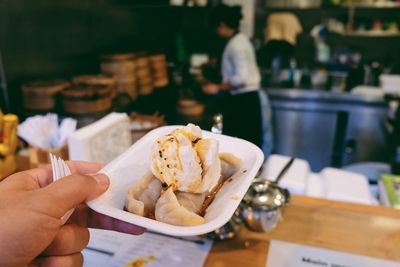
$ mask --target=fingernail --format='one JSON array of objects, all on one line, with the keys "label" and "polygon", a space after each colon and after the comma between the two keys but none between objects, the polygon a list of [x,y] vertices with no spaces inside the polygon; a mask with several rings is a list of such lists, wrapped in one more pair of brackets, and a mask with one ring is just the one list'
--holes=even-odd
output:
[{"label": "fingernail", "polygon": [[106,175],[98,173],[99,174],[93,174],[92,177],[97,181],[100,186],[104,187],[108,187],[110,182],[109,183],[109,179]]}]

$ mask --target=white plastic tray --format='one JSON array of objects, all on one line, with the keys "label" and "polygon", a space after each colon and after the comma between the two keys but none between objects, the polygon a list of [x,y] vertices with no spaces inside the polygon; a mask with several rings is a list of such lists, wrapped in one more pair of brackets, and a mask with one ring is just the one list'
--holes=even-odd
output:
[{"label": "white plastic tray", "polygon": [[219,141],[220,147],[220,152],[229,152],[240,158],[243,162],[240,170],[233,177],[233,181],[223,186],[212,203],[208,208],[206,212],[204,224],[196,226],[175,226],[144,217],[133,214],[123,210],[125,197],[129,188],[139,180],[150,169],[150,155],[151,149],[156,138],[169,133],[176,129],[184,126],[164,126],[156,129],[150,132],[133,145],[121,155],[108,164],[98,172],[103,173],[109,176],[111,181],[109,189],[97,199],[88,202],[88,206],[94,210],[105,215],[161,233],[176,236],[188,236],[201,235],[215,230],[229,221],[248,189],[252,181],[263,162],[264,157],[262,151],[255,145],[247,141],[240,139],[227,136],[214,134],[207,131],[203,131],[203,138],[213,138]]}]

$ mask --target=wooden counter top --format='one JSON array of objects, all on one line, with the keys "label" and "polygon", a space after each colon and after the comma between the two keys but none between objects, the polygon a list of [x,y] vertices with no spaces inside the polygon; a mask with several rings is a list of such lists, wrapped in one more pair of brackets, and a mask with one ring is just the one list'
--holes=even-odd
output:
[{"label": "wooden counter top", "polygon": [[284,215],[284,219],[275,230],[269,233],[258,233],[252,232],[242,227],[236,238],[228,241],[215,242],[206,262],[205,267],[232,267],[247,266],[252,267],[265,266],[269,244],[269,240],[273,239],[302,244],[373,257],[396,261],[400,261],[400,211],[379,206],[371,206],[352,204],[298,196],[293,196],[292,202],[287,208]]},{"label": "wooden counter top", "polygon": [[[270,240],[278,240],[324,248],[395,261],[400,261],[400,210],[391,209],[380,206],[369,206],[332,201],[301,196],[292,196],[292,201],[285,211],[283,220],[276,229],[269,233],[258,233],[250,231],[243,226],[234,240],[215,242],[205,264],[205,267],[265,267]],[[29,164],[27,158],[19,157],[19,170],[26,169]]]}]

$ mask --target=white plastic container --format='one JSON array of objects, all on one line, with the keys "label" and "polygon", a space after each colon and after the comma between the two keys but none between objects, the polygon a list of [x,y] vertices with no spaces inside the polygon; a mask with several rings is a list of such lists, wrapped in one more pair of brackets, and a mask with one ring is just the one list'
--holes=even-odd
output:
[{"label": "white plastic container", "polygon": [[323,181],[325,188],[325,192],[324,194],[325,198],[333,200],[340,201],[355,203],[369,205],[373,205],[374,201],[369,188],[368,181],[367,177],[363,175],[351,172],[333,168],[327,167],[329,168],[324,168],[320,175]]},{"label": "white plastic container", "polygon": [[262,151],[255,145],[244,140],[227,136],[215,134],[207,131],[203,131],[203,138],[212,138],[218,140],[220,145],[220,152],[229,152],[240,158],[242,161],[241,169],[232,177],[232,182],[223,186],[206,212],[204,224],[196,226],[175,226],[144,217],[133,214],[123,210],[124,206],[124,200],[129,188],[139,180],[149,170],[151,149],[156,138],[165,135],[182,126],[164,126],[156,129],[150,132],[138,141],[125,152],[102,169],[99,173],[104,173],[110,177],[111,182],[108,191],[98,198],[87,203],[89,207],[96,211],[105,215],[161,233],[176,236],[191,236],[204,234],[212,231],[220,227],[229,221],[248,189],[263,162],[264,158]]},{"label": "white plastic container", "polygon": [[[284,177],[279,183],[280,187],[286,188],[293,194],[304,195],[306,191],[307,180],[310,173],[310,167],[307,161],[297,158],[296,158],[292,165],[288,170]],[[290,157],[279,155],[274,154],[269,157],[266,165],[265,172],[260,176],[269,180],[275,180],[279,173],[283,168],[290,160]]]},{"label": "white plastic container", "polygon": [[68,138],[69,158],[71,160],[77,160],[97,162],[104,163],[108,163],[129,148],[132,143],[132,136],[130,130],[130,124],[129,117],[124,113],[117,113],[113,112],[101,119],[76,131]]}]

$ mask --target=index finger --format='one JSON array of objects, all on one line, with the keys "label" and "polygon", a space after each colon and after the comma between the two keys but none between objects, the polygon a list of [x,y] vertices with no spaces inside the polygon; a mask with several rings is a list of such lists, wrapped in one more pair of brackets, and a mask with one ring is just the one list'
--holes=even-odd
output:
[{"label": "index finger", "polygon": [[[87,175],[76,173],[65,177],[41,189],[40,190],[38,205],[39,209],[44,210],[57,217],[60,217],[72,208],[85,201],[91,200],[99,196],[107,190],[110,182],[107,176],[103,174]],[[39,190],[37,190],[38,194]]]},{"label": "index finger", "polygon": [[[65,161],[68,166],[72,174],[76,173],[85,174],[91,174],[95,173],[101,169],[102,168],[102,164],[98,163],[79,161]],[[27,174],[34,178],[40,186],[40,187],[44,187],[53,182],[53,177],[51,169],[51,165],[46,165],[46,166],[39,168],[27,171]]]},{"label": "index finger", "polygon": [[[37,168],[20,172],[10,176],[5,181],[12,181],[13,187],[24,188],[22,189],[32,190],[45,187],[46,186],[53,182],[53,178],[51,166],[50,164]],[[72,174],[74,173],[87,174],[92,174],[98,172],[103,166],[102,164],[98,163],[79,161],[68,161],[66,162]]]}]

